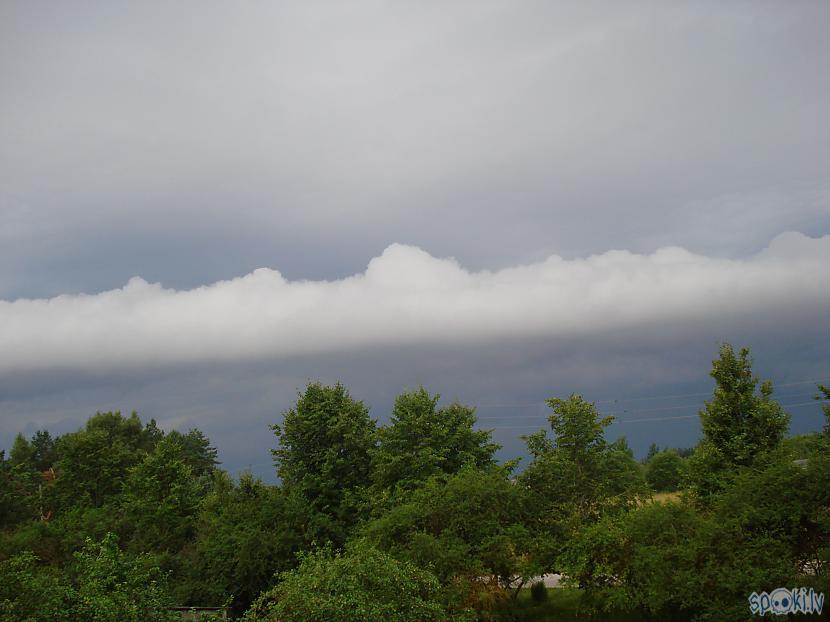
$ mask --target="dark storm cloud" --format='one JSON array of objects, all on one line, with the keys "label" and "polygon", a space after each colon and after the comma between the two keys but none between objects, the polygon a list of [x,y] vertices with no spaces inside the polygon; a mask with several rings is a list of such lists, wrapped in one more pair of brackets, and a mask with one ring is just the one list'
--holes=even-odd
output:
[{"label": "dark storm cloud", "polygon": [[[597,399],[694,393],[710,388],[705,374],[720,339],[753,345],[763,372],[781,383],[827,377],[828,324],[826,273],[830,227],[830,40],[828,3],[555,3],[549,2],[228,4],[203,2],[129,3],[4,2],[0,7],[0,442],[44,424],[59,432],[75,428],[95,409],[137,409],[170,425],[203,427],[215,438],[229,467],[269,471],[267,427],[308,379],[343,380],[383,418],[397,390],[417,383],[480,406],[481,422],[493,424],[508,456],[520,452],[516,417],[540,411],[542,398],[575,390]],[[695,419],[614,426],[641,448],[650,440],[688,446],[697,436]],[[793,430],[815,429],[818,410],[795,406]]]},{"label": "dark storm cloud", "polygon": [[353,349],[424,344],[453,344],[459,347],[518,338],[577,337],[594,338],[610,332],[658,325],[681,331],[684,325],[745,316],[760,309],[769,317],[793,307],[830,309],[830,293],[823,284],[830,261],[830,235],[815,239],[793,233],[777,236],[764,251],[742,260],[715,259],[690,253],[679,247],[663,248],[648,256],[618,250],[570,261],[554,255],[541,262],[490,271],[470,272],[453,259],[438,259],[415,247],[392,244],[361,273],[332,281],[289,281],[276,271],[261,268],[246,276],[189,290],[173,290],[135,278],[122,288],[91,295],[64,295],[48,299],[0,300],[0,374],[55,369],[94,371],[269,359],[347,351]]},{"label": "dark storm cloud", "polygon": [[354,273],[391,242],[413,243],[435,254],[455,256],[470,267],[497,267],[557,254],[574,257],[618,247],[641,252],[676,243],[700,252],[734,256],[756,251],[782,230],[827,233],[830,148],[825,112],[830,106],[830,45],[826,36],[830,7],[824,3],[680,4],[512,3],[227,5],[204,3],[18,3],[4,3],[0,31],[0,218],[2,222],[0,297],[100,291],[134,276],[186,288],[271,265],[292,278],[326,278]]}]

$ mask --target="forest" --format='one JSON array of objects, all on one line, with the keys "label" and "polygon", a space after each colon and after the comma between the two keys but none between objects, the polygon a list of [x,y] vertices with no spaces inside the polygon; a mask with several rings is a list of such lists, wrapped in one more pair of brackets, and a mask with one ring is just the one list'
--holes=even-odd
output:
[{"label": "forest", "polygon": [[[98,412],[80,430],[54,437],[44,429],[27,438],[19,434],[10,450],[0,452],[0,619],[12,621],[162,621],[183,619],[176,607],[217,607],[229,618],[255,622],[339,620],[348,622],[580,620],[752,620],[749,595],[787,587],[830,593],[830,387],[817,384],[817,394],[827,421],[822,432],[790,436],[789,417],[775,398],[772,384],[754,376],[749,349],[722,345],[712,365],[713,393],[699,414],[701,435],[694,449],[652,447],[645,459],[638,462],[624,438],[608,441],[605,431],[612,421],[580,394],[550,398],[547,426],[523,438],[527,448],[524,460],[499,463],[490,431],[479,428],[473,406],[445,403],[423,387],[400,394],[382,426],[344,385],[308,384],[288,411],[275,415],[273,459],[279,484],[271,485],[246,472],[236,478],[220,468],[216,447],[199,429],[165,431],[134,413]],[[561,574],[563,587],[546,588],[539,576]]]}]

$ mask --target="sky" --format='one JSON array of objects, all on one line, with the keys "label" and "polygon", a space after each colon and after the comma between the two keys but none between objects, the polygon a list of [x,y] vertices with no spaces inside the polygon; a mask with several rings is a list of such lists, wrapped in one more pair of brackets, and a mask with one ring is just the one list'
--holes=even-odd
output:
[{"label": "sky", "polygon": [[387,2],[10,2],[0,3],[0,447],[8,447],[17,432],[76,430],[94,411],[135,410],[169,428],[202,428],[217,446],[225,468],[273,478],[270,429],[308,381],[343,382],[380,422],[387,420],[395,395],[420,385],[476,407],[482,427],[492,428],[504,459],[523,455],[521,436],[545,426],[545,398],[579,392],[616,418],[608,437],[624,435],[639,456],[651,442],[688,448],[699,439],[697,413],[713,386],[707,372],[721,342],[750,346],[758,374],[772,380],[798,434],[822,426],[814,382],[830,382],[830,123],[830,4],[823,2]]}]

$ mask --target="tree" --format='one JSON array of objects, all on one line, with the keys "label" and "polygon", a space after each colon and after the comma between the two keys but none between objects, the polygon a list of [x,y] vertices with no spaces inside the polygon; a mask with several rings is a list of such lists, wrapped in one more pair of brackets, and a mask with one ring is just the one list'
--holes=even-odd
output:
[{"label": "tree", "polygon": [[25,467],[13,466],[12,461],[6,460],[4,451],[0,450],[0,529],[14,525],[28,519],[35,518],[36,512],[33,504],[37,475],[26,471]]},{"label": "tree", "polygon": [[158,443],[153,452],[147,455],[141,462],[130,469],[125,480],[121,503],[128,524],[132,532],[132,545],[139,550],[178,550],[192,536],[200,495],[200,487],[193,475],[192,470],[182,459],[182,448],[175,438],[165,438]]},{"label": "tree", "polygon": [[656,443],[652,442],[649,447],[645,460],[646,464],[648,462],[656,455],[661,451]]},{"label": "tree", "polygon": [[703,438],[691,460],[693,482],[696,490],[701,497],[706,497],[724,488],[727,482],[739,469],[751,466],[756,459],[777,447],[788,429],[789,417],[772,397],[773,390],[771,382],[765,381],[758,387],[759,380],[752,373],[748,349],[743,347],[737,355],[730,344],[723,344],[720,349],[720,357],[714,361],[710,374],[716,383],[713,399],[706,402],[705,408],[699,413],[702,426]]},{"label": "tree", "polygon": [[819,592],[828,590],[827,561],[830,556],[830,454],[824,446],[811,455],[806,464],[795,464],[790,448],[774,450],[756,460],[751,469],[742,469],[725,490],[704,507],[682,498],[674,502],[646,504],[626,513],[607,515],[595,524],[585,526],[570,539],[562,559],[563,571],[588,594],[585,600],[600,609],[628,609],[658,619],[702,620],[749,619],[746,596],[754,591],[770,590],[777,586],[807,586]]},{"label": "tree", "polygon": [[192,469],[194,476],[201,478],[208,478],[219,463],[217,449],[210,444],[209,440],[200,429],[192,429],[184,435],[176,430],[167,433],[167,437],[175,440],[182,447],[182,459]]},{"label": "tree", "polygon": [[667,449],[657,453],[646,463],[645,472],[646,481],[654,491],[659,492],[676,491],[684,481],[686,470],[686,463],[674,449]]},{"label": "tree", "polygon": [[600,418],[593,403],[587,402],[579,395],[571,395],[567,400],[554,398],[547,401],[553,412],[548,418],[554,438],[549,438],[545,429],[524,437],[532,458],[531,463],[519,479],[536,497],[540,519],[554,522],[571,519],[579,521],[595,519],[605,510],[613,506],[628,507],[644,491],[641,471],[624,441],[609,445],[604,438],[604,429],[613,421],[612,417]]},{"label": "tree", "polygon": [[136,413],[127,418],[117,412],[98,413],[88,420],[84,429],[60,437],[56,444],[57,455],[55,493],[59,504],[65,509],[77,505],[90,505],[99,507],[119,494],[124,480],[130,468],[142,460],[145,454],[142,425]]},{"label": "tree", "polygon": [[204,501],[198,517],[190,576],[186,576],[186,585],[178,586],[184,603],[224,602],[231,598],[232,608],[238,615],[244,612],[258,594],[272,585],[275,574],[293,569],[296,565],[296,554],[308,548],[304,536],[305,526],[310,519],[307,504],[301,497],[274,486],[268,486],[248,473],[242,475],[237,486],[224,472],[216,472],[213,489]]},{"label": "tree", "polygon": [[377,430],[378,446],[372,452],[374,482],[381,487],[410,489],[417,486],[431,476],[440,473],[449,474],[456,473],[467,464],[480,469],[491,466],[495,463],[493,455],[499,446],[491,442],[491,431],[473,430],[476,422],[474,409],[455,402],[446,407],[438,408],[439,395],[432,396],[421,386],[417,391],[405,392],[396,398],[390,425]]},{"label": "tree", "polygon": [[89,539],[83,549],[75,554],[75,600],[72,614],[67,619],[94,622],[108,622],[116,619],[122,622],[166,622],[179,619],[178,615],[169,610],[173,604],[168,591],[166,577],[146,556],[133,557],[121,551],[114,534],[108,534],[99,544]]},{"label": "tree", "polygon": [[55,442],[47,430],[37,430],[31,439],[32,457],[35,468],[39,471],[45,471],[54,465],[56,458]]},{"label": "tree", "polygon": [[0,620],[24,620],[28,622],[49,622],[69,620],[75,599],[75,594],[65,577],[61,573],[38,566],[38,557],[27,551],[0,562]]},{"label": "tree", "polygon": [[109,533],[101,542],[87,541],[83,548],[75,554],[73,566],[62,571],[40,566],[37,557],[27,551],[0,563],[0,619],[33,622],[75,621],[80,622],[108,622],[114,620],[126,622],[171,622],[180,618],[169,610],[172,604],[167,590],[165,575],[145,557],[134,558],[123,553],[119,548],[115,536]]},{"label": "tree", "polygon": [[[400,561],[361,542],[354,542],[342,554],[323,549],[303,557],[298,569],[282,574],[280,582],[261,596],[243,618],[247,622],[317,622],[323,620],[337,620],[341,622],[409,622],[415,620],[426,622],[449,621],[450,617],[439,599],[440,587],[437,580],[430,573],[404,561]],[[468,618],[455,617],[458,621]]]},{"label": "tree", "polygon": [[382,516],[368,523],[362,531],[369,541],[398,558],[410,561],[421,567],[431,568],[444,586],[459,580],[473,590],[484,576],[490,577],[492,586],[520,587],[524,579],[537,574],[540,569],[534,566],[530,555],[536,543],[525,524],[527,511],[524,488],[510,481],[508,471],[498,468],[481,471],[468,466],[455,475],[434,475],[421,487],[413,491]]},{"label": "tree", "polygon": [[19,432],[14,441],[10,454],[10,462],[12,467],[21,470],[32,471],[36,469],[35,464],[35,455],[34,450],[30,442]]},{"label": "tree", "polygon": [[318,537],[330,539],[337,545],[344,543],[347,532],[357,521],[364,490],[370,479],[370,452],[374,445],[375,425],[363,403],[353,399],[345,388],[339,383],[331,387],[312,382],[299,397],[295,407],[284,413],[282,424],[271,426],[281,445],[272,451],[278,473],[285,487],[304,496],[312,507],[328,520],[328,525],[321,525]]}]

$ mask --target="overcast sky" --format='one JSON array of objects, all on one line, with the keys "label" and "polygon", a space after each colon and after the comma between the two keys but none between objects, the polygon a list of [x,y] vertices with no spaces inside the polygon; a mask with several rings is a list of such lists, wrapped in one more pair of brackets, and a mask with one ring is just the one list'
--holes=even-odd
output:
[{"label": "overcast sky", "polygon": [[830,381],[830,37],[830,4],[823,2],[642,3],[542,2],[389,3],[29,2],[0,3],[0,448],[19,431],[76,429],[95,410],[132,409],[165,425],[206,429],[232,471],[245,467],[271,478],[268,429],[308,380],[343,381],[384,421],[396,393],[419,384],[474,405],[510,456],[522,453],[518,436],[543,425],[543,398],[579,391],[619,418],[610,435],[625,434],[639,453],[650,443],[693,445],[699,432],[695,414],[712,385],[707,371],[721,341],[752,346],[758,371],[774,380],[799,432],[822,425],[811,380]]}]

